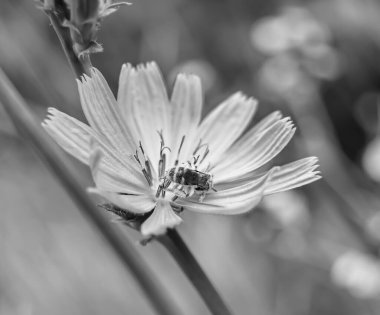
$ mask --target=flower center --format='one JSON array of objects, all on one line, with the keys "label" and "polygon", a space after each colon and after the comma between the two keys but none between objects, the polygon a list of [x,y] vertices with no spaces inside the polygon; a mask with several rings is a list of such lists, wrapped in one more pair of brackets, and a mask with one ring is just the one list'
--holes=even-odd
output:
[{"label": "flower center", "polygon": [[[199,195],[199,200],[202,201],[209,190],[215,190],[212,183],[213,176],[209,173],[210,163],[204,171],[199,171],[198,168],[205,160],[209,153],[209,147],[200,140],[193,153],[191,159],[179,165],[179,158],[185,139],[185,135],[182,137],[173,166],[167,169],[166,167],[167,161],[166,151],[173,152],[165,143],[162,131],[158,132],[160,139],[160,151],[157,171],[158,173],[158,183],[155,198],[165,198],[166,192],[169,191],[173,194],[172,201],[180,197],[185,198],[190,197],[195,194]],[[152,166],[150,160],[146,154],[140,140],[139,147],[134,156],[141,168],[141,170],[149,185],[153,189],[154,179],[152,172]],[[144,158],[143,162],[139,156],[139,152]]]}]

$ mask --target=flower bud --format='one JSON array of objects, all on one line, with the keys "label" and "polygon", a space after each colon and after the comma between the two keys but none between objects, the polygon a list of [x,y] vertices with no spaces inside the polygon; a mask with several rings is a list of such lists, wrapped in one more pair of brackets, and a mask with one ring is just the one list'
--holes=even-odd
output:
[{"label": "flower bud", "polygon": [[42,7],[45,11],[53,11],[60,21],[61,25],[68,28],[73,45],[73,49],[78,57],[85,54],[88,54],[102,51],[101,45],[96,42],[97,32],[103,18],[116,11],[121,5],[130,4],[126,2],[115,2],[111,0],[46,0],[41,3]]}]

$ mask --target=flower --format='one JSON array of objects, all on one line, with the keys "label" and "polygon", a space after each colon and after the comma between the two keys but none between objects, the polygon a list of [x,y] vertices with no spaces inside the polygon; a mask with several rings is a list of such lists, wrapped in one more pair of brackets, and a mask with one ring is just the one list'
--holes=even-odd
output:
[{"label": "flower", "polygon": [[[200,79],[194,75],[178,74],[169,100],[162,77],[156,64],[152,62],[135,68],[128,64],[123,66],[120,74],[118,95],[116,100],[102,74],[92,67],[91,77],[85,75],[78,83],[81,104],[89,126],[53,108],[48,108],[49,115],[42,125],[46,130],[63,149],[90,167],[96,187],[90,190],[100,195],[117,207],[136,214],[148,214],[140,229],[143,235],[158,235],[183,222],[177,210],[189,210],[214,214],[237,214],[247,212],[259,203],[263,196],[308,184],[320,178],[316,170],[318,158],[310,157],[264,171],[257,171],[284,148],[292,137],[295,130],[290,118],[285,118],[277,111],[271,114],[242,136],[256,111],[257,101],[238,92],[228,98],[201,121],[202,103],[202,93]],[[193,185],[181,185],[191,180]]]},{"label": "flower", "polygon": [[380,292],[380,269],[378,260],[368,255],[355,250],[350,250],[337,257],[332,266],[331,271],[331,275],[332,279],[337,285],[347,289],[351,294],[359,298],[377,298]]}]

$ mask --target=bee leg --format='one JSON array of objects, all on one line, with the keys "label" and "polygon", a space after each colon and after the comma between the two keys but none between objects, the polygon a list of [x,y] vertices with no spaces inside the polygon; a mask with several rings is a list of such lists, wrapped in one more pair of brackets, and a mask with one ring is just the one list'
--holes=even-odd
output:
[{"label": "bee leg", "polygon": [[177,184],[172,187],[172,192],[177,196],[181,198],[185,198],[186,196],[186,192],[184,191],[184,187],[182,186],[183,185]]},{"label": "bee leg", "polygon": [[193,186],[187,186],[186,193],[186,197],[191,197],[195,192],[195,187]]}]

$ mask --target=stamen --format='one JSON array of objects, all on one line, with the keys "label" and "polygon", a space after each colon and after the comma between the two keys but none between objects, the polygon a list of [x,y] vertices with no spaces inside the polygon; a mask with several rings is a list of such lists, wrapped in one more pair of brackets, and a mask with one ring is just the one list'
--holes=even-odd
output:
[{"label": "stamen", "polygon": [[146,159],[145,162],[145,167],[147,171],[148,175],[149,173],[150,178],[153,178],[153,176],[151,168],[151,163],[149,159]]},{"label": "stamen", "polygon": [[163,188],[163,186],[161,185],[159,185],[156,193],[156,198],[159,198],[162,190]]},{"label": "stamen", "polygon": [[160,158],[158,167],[159,177],[162,178],[164,174],[166,167],[166,155],[163,153],[165,149],[169,150],[171,152],[170,148],[166,146],[165,145],[162,129],[161,131],[157,131],[157,132],[159,135],[161,140],[160,151]]},{"label": "stamen", "polygon": [[159,161],[159,177],[161,178],[164,174],[166,166],[166,156],[164,153],[162,156],[161,154],[161,159]]},{"label": "stamen", "polygon": [[194,156],[199,149],[200,149],[201,145],[202,139],[200,139],[198,144],[195,149],[193,153]]},{"label": "stamen", "polygon": [[[149,159],[145,154],[145,152],[142,145],[141,141],[139,141],[139,147],[144,157],[145,163],[144,161],[145,167],[145,168],[148,174],[151,179],[153,178],[153,176],[151,168],[151,164]],[[137,151],[136,149],[136,153],[137,155]],[[140,164],[141,166],[141,163]]]},{"label": "stamen", "polygon": [[143,149],[141,141],[139,141],[139,145],[140,149],[144,156],[145,156],[145,153]]},{"label": "stamen", "polygon": [[[149,186],[153,186],[152,177],[153,179],[151,171],[149,164],[148,163],[149,168],[148,172],[147,169],[143,167],[143,166],[140,161],[138,154],[138,150],[136,150],[136,154],[134,155],[133,155],[136,160],[137,161],[141,168],[141,170],[149,185]],[[144,152],[142,148],[141,143],[140,141],[140,143],[140,148],[143,154],[145,153]],[[147,159],[144,154],[144,156],[146,166],[148,161]]]},{"label": "stamen", "polygon": [[208,145],[207,146],[205,152],[200,162],[198,163],[202,163],[205,159],[209,153],[210,151]]},{"label": "stamen", "polygon": [[162,196],[165,197],[165,193],[167,188],[170,186],[171,182],[172,181],[168,180],[162,179],[162,180],[159,186],[158,187],[156,194],[156,198],[159,198],[162,192]]},{"label": "stamen", "polygon": [[151,177],[150,177],[145,168],[143,168],[142,171],[149,185],[150,186],[152,186],[153,185]]},{"label": "stamen", "polygon": [[136,149],[136,153],[137,154],[133,155],[136,160],[140,166],[142,166],[140,161],[138,157],[138,152]]},{"label": "stamen", "polygon": [[157,132],[160,138],[161,142],[161,146],[164,146],[164,144],[163,131],[162,128],[159,132],[157,129]]},{"label": "stamen", "polygon": [[175,161],[174,166],[177,166],[179,162],[179,157],[183,144],[185,139],[185,135],[182,136],[184,137],[182,137],[180,145],[177,153],[177,157]]},{"label": "stamen", "polygon": [[181,150],[185,139],[185,135],[184,134],[181,140],[180,146],[178,150],[177,156],[179,156]]},{"label": "stamen", "polygon": [[171,149],[169,147],[165,146],[166,147],[162,147],[161,150],[160,155],[162,155],[165,149],[169,150],[170,153],[171,151]]},{"label": "stamen", "polygon": [[198,144],[196,148],[193,153],[193,155],[197,155],[196,154],[201,148],[205,146],[208,147],[208,144],[207,143],[203,143],[202,145],[202,139],[200,139]]}]

